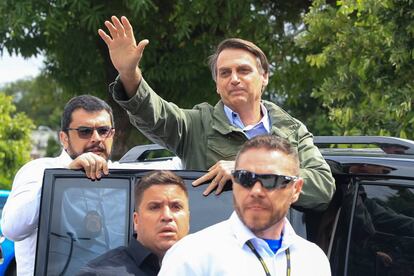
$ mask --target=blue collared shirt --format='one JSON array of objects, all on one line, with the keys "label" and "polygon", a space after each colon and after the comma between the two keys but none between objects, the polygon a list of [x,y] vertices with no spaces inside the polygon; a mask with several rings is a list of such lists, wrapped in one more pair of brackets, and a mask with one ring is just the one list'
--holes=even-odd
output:
[{"label": "blue collared shirt", "polygon": [[250,139],[256,136],[270,133],[271,124],[266,107],[261,103],[260,102],[261,112],[263,115],[262,119],[257,123],[258,124],[245,126],[241,120],[239,114],[235,112],[231,109],[228,106],[224,105],[224,110],[227,117],[231,125],[232,125],[241,129],[244,133],[248,139]]}]

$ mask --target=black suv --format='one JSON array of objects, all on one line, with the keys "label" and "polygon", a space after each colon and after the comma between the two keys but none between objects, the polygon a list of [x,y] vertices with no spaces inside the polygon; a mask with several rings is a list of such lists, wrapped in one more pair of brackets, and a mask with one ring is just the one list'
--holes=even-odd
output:
[{"label": "black suv", "polygon": [[[337,190],[327,210],[323,212],[291,209],[289,219],[298,234],[318,244],[326,253],[330,260],[333,275],[414,275],[414,141],[388,137],[350,136],[348,137],[315,137],[315,141],[331,168],[336,181]],[[98,181],[92,181],[86,178],[82,172],[59,169],[46,170],[43,185],[35,275],[74,275],[78,269],[91,259],[110,249],[127,244],[132,235],[133,189],[134,182],[149,170],[129,169],[111,169],[110,175]],[[191,233],[228,218],[232,211],[232,200],[231,185],[219,196],[211,195],[207,197],[201,196],[205,186],[194,188],[190,184],[204,172],[183,170],[175,172],[184,178],[189,187],[191,216]],[[161,147],[155,145],[147,150],[141,148],[131,150],[120,162],[150,162],[158,157],[153,153],[159,150],[162,161],[169,158]]]}]

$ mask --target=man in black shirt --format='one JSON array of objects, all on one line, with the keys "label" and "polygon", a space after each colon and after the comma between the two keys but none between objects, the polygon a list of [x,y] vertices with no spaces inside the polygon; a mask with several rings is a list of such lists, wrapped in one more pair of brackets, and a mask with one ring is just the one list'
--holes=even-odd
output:
[{"label": "man in black shirt", "polygon": [[98,276],[111,275],[143,275],[147,276],[157,275],[160,268],[160,264],[164,255],[169,248],[188,233],[189,229],[189,212],[188,193],[185,184],[181,178],[173,173],[168,171],[153,171],[142,178],[135,187],[135,198],[134,227],[137,234],[136,239],[132,239],[127,247],[122,246],[109,251],[88,263],[85,267],[80,270],[77,276],[100,275]]}]

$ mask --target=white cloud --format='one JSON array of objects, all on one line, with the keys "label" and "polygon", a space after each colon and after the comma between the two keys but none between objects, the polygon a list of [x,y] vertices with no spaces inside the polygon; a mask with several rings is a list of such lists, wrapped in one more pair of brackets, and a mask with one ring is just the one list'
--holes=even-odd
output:
[{"label": "white cloud", "polygon": [[10,56],[5,50],[2,57],[0,55],[0,86],[6,83],[13,82],[17,80],[26,78],[30,77],[34,77],[38,75],[43,65],[43,56],[39,56],[26,59],[20,56],[14,56],[16,55]]}]

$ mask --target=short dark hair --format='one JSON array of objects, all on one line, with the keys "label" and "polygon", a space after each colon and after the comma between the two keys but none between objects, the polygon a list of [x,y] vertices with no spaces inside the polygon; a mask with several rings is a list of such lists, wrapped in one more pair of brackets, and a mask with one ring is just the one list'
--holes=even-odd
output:
[{"label": "short dark hair", "polygon": [[222,41],[217,47],[215,53],[208,58],[208,64],[209,64],[213,79],[216,81],[217,77],[217,63],[218,57],[221,52],[226,49],[239,49],[247,51],[257,57],[257,61],[259,68],[263,70],[263,73],[269,73],[269,65],[267,57],[264,53],[258,46],[253,43],[249,41],[238,38],[230,38]]},{"label": "short dark hair", "polygon": [[156,170],[158,171],[153,171],[147,174],[137,181],[135,185],[135,189],[134,193],[135,197],[135,208],[137,211],[142,199],[143,195],[145,191],[152,186],[157,185],[176,185],[180,187],[184,192],[188,199],[188,191],[186,185],[181,177],[170,171],[162,170]]},{"label": "short dark hair", "polygon": [[238,161],[241,155],[247,151],[251,149],[258,149],[262,148],[271,151],[278,151],[283,153],[289,156],[294,160],[297,165],[297,169],[299,169],[299,161],[298,152],[296,148],[287,140],[283,138],[279,137],[275,135],[259,135],[245,142],[239,151],[237,155],[236,160],[235,167],[237,167]]},{"label": "short dark hair", "polygon": [[79,109],[83,109],[89,113],[98,112],[104,110],[108,112],[110,116],[111,120],[112,127],[115,127],[114,122],[112,110],[110,106],[106,102],[101,99],[91,95],[81,95],[72,98],[65,105],[61,120],[61,130],[67,133],[69,126],[72,121],[72,114],[75,110]]}]

